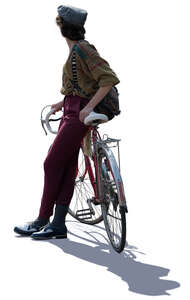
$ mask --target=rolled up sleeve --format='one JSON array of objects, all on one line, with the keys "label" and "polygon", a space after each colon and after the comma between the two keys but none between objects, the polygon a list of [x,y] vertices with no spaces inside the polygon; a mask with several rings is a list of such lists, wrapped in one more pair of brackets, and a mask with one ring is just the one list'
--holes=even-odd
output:
[{"label": "rolled up sleeve", "polygon": [[88,55],[86,58],[86,62],[88,66],[90,72],[92,76],[98,83],[99,87],[109,86],[108,85],[114,86],[120,82],[116,74],[111,68],[109,64],[105,59],[101,57],[95,47],[91,47],[89,51],[88,50]]}]

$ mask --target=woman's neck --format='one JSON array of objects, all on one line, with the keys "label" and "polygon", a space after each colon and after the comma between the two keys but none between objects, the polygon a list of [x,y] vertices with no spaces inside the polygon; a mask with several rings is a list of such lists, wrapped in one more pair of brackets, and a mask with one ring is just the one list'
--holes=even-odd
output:
[{"label": "woman's neck", "polygon": [[66,37],[66,41],[67,43],[69,48],[69,52],[71,52],[73,47],[78,41],[74,41],[67,38]]}]

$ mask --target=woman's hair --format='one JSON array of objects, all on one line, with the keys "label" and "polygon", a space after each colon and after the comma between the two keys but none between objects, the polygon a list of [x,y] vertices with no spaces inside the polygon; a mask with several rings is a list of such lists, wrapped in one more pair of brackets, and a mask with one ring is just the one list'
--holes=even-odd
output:
[{"label": "woman's hair", "polygon": [[56,18],[56,23],[60,28],[61,32],[63,36],[69,38],[71,40],[80,40],[85,38],[85,34],[86,32],[84,26],[78,26],[70,24],[69,23],[64,21],[63,18],[58,15]]}]

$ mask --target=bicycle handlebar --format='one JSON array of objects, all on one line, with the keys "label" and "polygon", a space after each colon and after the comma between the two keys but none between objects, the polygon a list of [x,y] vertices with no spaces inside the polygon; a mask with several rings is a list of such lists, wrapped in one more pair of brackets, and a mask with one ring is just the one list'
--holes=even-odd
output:
[{"label": "bicycle handlebar", "polygon": [[51,105],[47,105],[42,109],[41,114],[41,124],[44,130],[46,135],[47,135],[47,133],[45,129],[44,124],[45,124],[47,128],[51,133],[56,134],[57,134],[57,131],[53,130],[51,127],[49,122],[52,121],[56,121],[61,120],[61,117],[56,119],[50,119],[50,116],[55,112],[55,108],[52,108],[47,114],[44,120],[42,117],[42,114],[45,108],[50,107],[51,107]]},{"label": "bicycle handlebar", "polygon": [[51,133],[56,134],[57,132],[58,131],[52,130],[52,129],[49,123],[50,119],[49,121],[49,117],[55,112],[55,108],[54,108],[52,109],[51,109],[49,113],[48,112],[45,119],[45,123],[48,129]]},{"label": "bicycle handlebar", "polygon": [[[103,123],[108,121],[108,117],[106,115],[98,113],[95,113],[93,110],[89,115],[85,117],[84,122],[85,125],[92,125],[96,126],[100,123]],[[56,119],[49,119],[51,115],[55,112],[55,108],[52,108],[47,114],[44,120],[42,117],[42,114],[45,108],[47,107],[51,107],[51,105],[47,105],[42,109],[41,114],[41,124],[44,130],[46,135],[47,135],[47,133],[45,129],[44,124],[48,127],[47,128],[51,133],[56,134],[57,134],[58,131],[53,130],[51,127],[49,122],[52,121],[57,121],[61,119],[63,117]]]}]

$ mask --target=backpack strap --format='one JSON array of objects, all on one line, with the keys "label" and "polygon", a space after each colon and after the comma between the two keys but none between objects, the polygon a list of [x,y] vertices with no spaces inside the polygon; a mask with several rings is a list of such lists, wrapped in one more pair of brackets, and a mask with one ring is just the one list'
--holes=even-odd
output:
[{"label": "backpack strap", "polygon": [[72,83],[75,89],[81,93],[86,97],[88,98],[92,96],[92,93],[86,94],[88,93],[86,93],[79,87],[78,82],[77,76],[76,59],[76,53],[84,60],[85,60],[87,56],[86,55],[78,46],[77,44],[73,47],[72,52],[72,68],[73,80],[71,80]]},{"label": "backpack strap", "polygon": [[85,60],[87,56],[84,51],[80,48],[79,48],[77,44],[76,43],[72,50],[76,52],[81,58]]},{"label": "backpack strap", "polygon": [[92,95],[91,94],[87,94],[82,90],[78,84],[77,74],[76,63],[76,55],[75,51],[73,51],[72,56],[72,68],[73,80],[71,80],[72,84],[73,84],[74,88],[75,89],[86,97],[88,98]]}]

